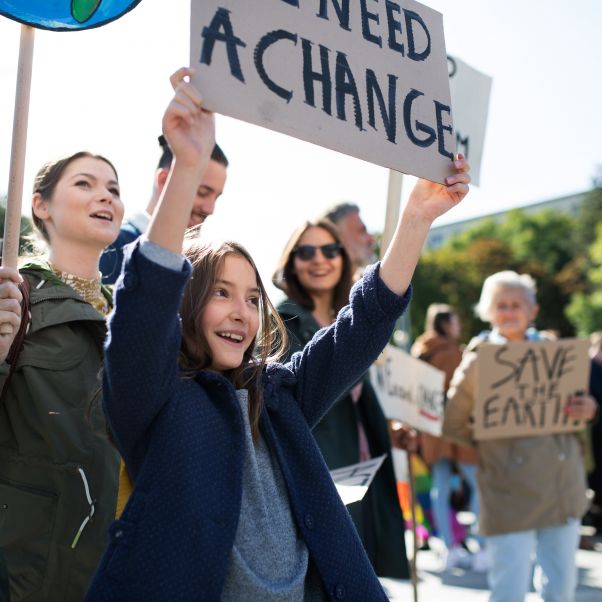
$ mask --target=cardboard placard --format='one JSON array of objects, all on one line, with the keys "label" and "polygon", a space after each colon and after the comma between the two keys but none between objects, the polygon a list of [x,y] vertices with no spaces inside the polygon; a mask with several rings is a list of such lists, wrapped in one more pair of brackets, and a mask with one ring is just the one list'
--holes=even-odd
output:
[{"label": "cardboard placard", "polygon": [[398,420],[421,431],[435,435],[441,435],[445,377],[443,372],[389,344],[385,349],[378,362],[371,367],[371,382],[376,392],[384,413],[388,419]]},{"label": "cardboard placard", "polygon": [[455,151],[455,137],[452,129],[448,70],[441,14],[412,0],[246,0],[191,0],[191,65],[196,71],[192,81],[202,91],[205,106],[214,111],[271,129],[396,170],[440,182],[453,171],[451,160]]},{"label": "cardboard placard", "polygon": [[512,342],[504,345],[484,344],[478,346],[476,400],[474,411],[474,437],[479,440],[518,437],[577,431],[584,428],[584,422],[569,418],[563,411],[569,395],[579,391],[588,391],[590,363],[588,355],[589,341],[573,339],[562,339],[557,341]]},{"label": "cardboard placard", "polygon": [[344,504],[347,505],[363,499],[376,473],[381,466],[387,454],[385,454],[370,460],[330,471],[332,477],[338,492]]},{"label": "cardboard placard", "polygon": [[475,69],[456,57],[448,56],[451,100],[457,152],[463,153],[470,164],[471,183],[478,186],[480,182],[480,175],[492,82],[492,78]]}]

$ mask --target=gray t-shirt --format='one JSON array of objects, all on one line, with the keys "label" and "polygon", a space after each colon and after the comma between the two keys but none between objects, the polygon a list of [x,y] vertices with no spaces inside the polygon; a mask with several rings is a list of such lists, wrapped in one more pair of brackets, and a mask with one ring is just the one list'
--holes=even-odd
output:
[{"label": "gray t-shirt", "polygon": [[322,601],[326,599],[318,575],[313,571],[308,572],[309,558],[308,549],[295,524],[289,502],[286,486],[278,464],[261,435],[254,442],[251,433],[248,410],[248,395],[246,390],[240,390],[236,393],[241,406],[245,427],[245,456],[243,474],[241,512],[221,600],[225,602],[245,600],[260,600],[264,602]]}]

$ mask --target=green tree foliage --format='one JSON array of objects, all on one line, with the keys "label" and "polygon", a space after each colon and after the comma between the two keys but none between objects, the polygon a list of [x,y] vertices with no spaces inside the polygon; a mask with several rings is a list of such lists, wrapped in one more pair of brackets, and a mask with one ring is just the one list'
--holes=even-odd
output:
[{"label": "green tree foliage", "polygon": [[597,224],[602,223],[602,188],[599,184],[602,182],[598,182],[598,185],[586,194],[584,201],[580,207],[577,216],[577,220],[574,239],[576,244],[576,253],[586,254],[589,247],[595,240],[597,236],[596,231]]},{"label": "green tree foliage", "polygon": [[414,281],[414,300],[412,304],[412,335],[414,339],[423,329],[427,306],[432,302],[449,303],[457,309],[463,325],[463,338],[467,340],[487,326],[476,317],[473,309],[478,301],[483,281],[489,274],[508,269],[531,274],[537,282],[540,311],[537,321],[538,328],[557,330],[563,337],[575,334],[575,321],[564,312],[573,297],[585,290],[585,272],[587,268],[581,256],[575,252],[575,242],[578,220],[568,214],[550,211],[528,214],[521,210],[511,210],[501,221],[487,220],[451,238],[439,249],[426,251],[417,269]]},{"label": "green tree foliage", "polygon": [[593,332],[602,330],[602,221],[596,225],[595,231],[596,237],[590,247],[588,256],[582,260],[587,266],[586,274],[587,278],[583,290],[576,292],[566,310],[566,315],[575,326],[579,335],[585,336]]}]

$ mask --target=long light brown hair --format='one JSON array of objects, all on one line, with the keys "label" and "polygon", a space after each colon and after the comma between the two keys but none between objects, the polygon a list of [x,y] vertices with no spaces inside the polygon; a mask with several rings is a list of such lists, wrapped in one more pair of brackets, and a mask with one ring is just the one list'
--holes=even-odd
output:
[{"label": "long light brown hair", "polygon": [[253,437],[257,436],[262,404],[262,390],[261,383],[262,373],[267,363],[278,360],[285,352],[287,345],[286,330],[277,312],[269,299],[256,266],[249,253],[238,243],[230,241],[217,245],[202,243],[197,241],[189,241],[185,244],[184,253],[192,265],[192,275],[186,286],[180,310],[183,331],[180,358],[180,364],[186,374],[193,375],[199,370],[206,369],[212,364],[211,350],[202,330],[202,316],[213,292],[221,270],[228,255],[237,255],[247,260],[254,271],[259,291],[259,330],[254,340],[245,351],[241,365],[222,374],[237,388],[247,388],[249,393],[249,417]]}]

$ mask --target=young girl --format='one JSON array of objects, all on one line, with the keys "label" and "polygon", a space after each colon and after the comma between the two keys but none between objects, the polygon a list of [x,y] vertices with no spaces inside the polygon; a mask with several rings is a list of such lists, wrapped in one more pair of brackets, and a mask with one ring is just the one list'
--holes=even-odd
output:
[{"label": "young girl", "polygon": [[123,273],[119,280],[105,357],[104,405],[115,440],[135,485],[123,516],[110,527],[110,541],[86,600],[170,601],[209,600],[386,600],[310,431],[332,403],[363,374],[387,342],[395,320],[408,302],[410,280],[430,223],[464,197],[468,190],[468,166],[462,158],[455,162],[456,173],[448,178],[448,187],[420,180],[415,188],[386,257],[353,289],[349,305],[340,312],[338,319],[286,365],[271,363],[268,350],[275,318],[258,273],[249,255],[236,242],[214,247],[195,244],[186,252],[187,260],[180,255],[195,188],[214,143],[213,116],[202,110],[199,93],[184,79],[191,71],[182,68],[171,77],[176,93],[165,114],[162,128],[176,159],[165,191],[145,237],[127,250]]},{"label": "young girl", "polygon": [[[12,336],[0,336],[0,495],[0,548],[4,550],[8,568],[12,601],[27,600],[61,601],[81,600],[107,541],[106,531],[115,516],[119,454],[107,439],[105,422],[100,411],[89,414],[90,402],[98,383],[98,373],[102,363],[102,347],[105,334],[105,318],[111,307],[111,295],[101,287],[98,263],[102,249],[117,237],[123,213],[117,175],[112,164],[102,157],[83,152],[46,164],[35,177],[32,205],[33,221],[49,246],[47,261],[31,261],[18,271],[0,267],[0,322],[13,325]],[[22,349],[11,367],[6,359],[21,320],[21,294],[17,286],[23,277],[29,282],[31,318]]]},{"label": "young girl", "polygon": [[[585,476],[580,443],[577,434],[569,433],[482,441],[478,443],[479,463],[477,475],[481,499],[480,531],[486,538],[491,561],[489,576],[492,602],[521,602],[527,594],[531,572],[531,556],[535,554],[542,578],[537,584],[545,602],[573,602],[576,585],[575,557],[579,535],[579,522],[586,509]],[[482,320],[490,322],[493,329],[472,340],[451,382],[444,418],[443,433],[463,445],[476,446],[472,435],[471,418],[475,401],[477,347],[482,342],[503,343],[515,341],[540,340],[541,336],[531,325],[537,314],[535,284],[531,276],[505,271],[490,275],[484,283],[477,311]],[[589,396],[575,395],[568,400],[565,410],[572,417],[590,420],[595,414],[595,401]]]}]

